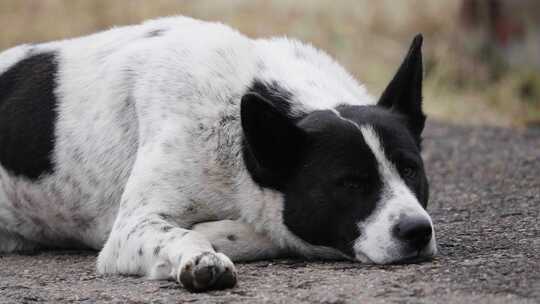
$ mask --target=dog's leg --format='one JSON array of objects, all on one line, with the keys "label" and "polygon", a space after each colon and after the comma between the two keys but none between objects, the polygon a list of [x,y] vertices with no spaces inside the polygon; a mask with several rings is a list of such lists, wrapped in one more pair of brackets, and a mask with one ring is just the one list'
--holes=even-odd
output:
[{"label": "dog's leg", "polygon": [[138,156],[122,196],[117,217],[107,241],[99,255],[97,265],[98,272],[102,273],[142,275],[154,279],[176,279],[189,289],[197,291],[212,289],[220,289],[234,286],[236,282],[236,271],[232,262],[227,256],[214,250],[211,244],[202,234],[188,229],[197,222],[209,220],[209,215],[203,211],[198,211],[201,205],[184,196],[190,189],[186,183],[184,175],[178,173],[183,172],[185,164],[179,163],[182,158],[179,154],[162,154],[161,142],[157,142],[157,148],[153,146],[143,149]]},{"label": "dog's leg", "polygon": [[233,261],[251,261],[255,260],[276,258],[286,254],[265,235],[255,232],[253,228],[249,225],[240,221],[224,220],[201,223],[194,226],[193,230],[202,234],[207,239],[208,239],[216,251],[224,253]]},{"label": "dog's leg", "polygon": [[32,251],[39,248],[39,244],[28,240],[18,234],[9,231],[16,231],[15,227],[23,224],[23,222],[17,221],[17,217],[13,212],[17,210],[9,200],[6,190],[6,186],[8,179],[7,172],[0,166],[0,253],[21,252]]},{"label": "dog's leg", "polygon": [[211,289],[220,289],[234,286],[236,282],[236,271],[230,259],[222,253],[217,253],[207,239],[201,233],[178,227],[163,214],[147,214],[136,217],[118,219],[108,241],[98,257],[98,272],[103,273],[116,273],[142,275],[152,279],[175,279],[180,282],[188,289],[196,291]]}]

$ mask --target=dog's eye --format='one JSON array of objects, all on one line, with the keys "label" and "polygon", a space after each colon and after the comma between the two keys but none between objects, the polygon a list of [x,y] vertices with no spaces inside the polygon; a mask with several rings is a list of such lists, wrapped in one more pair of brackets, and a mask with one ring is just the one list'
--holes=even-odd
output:
[{"label": "dog's eye", "polygon": [[401,171],[402,176],[407,179],[412,179],[416,177],[417,173],[417,169],[411,166],[406,166],[402,168]]}]

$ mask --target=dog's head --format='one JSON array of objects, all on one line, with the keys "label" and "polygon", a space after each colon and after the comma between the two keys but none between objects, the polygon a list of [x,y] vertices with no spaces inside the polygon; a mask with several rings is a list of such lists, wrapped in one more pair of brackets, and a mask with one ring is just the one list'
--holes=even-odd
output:
[{"label": "dog's head", "polygon": [[403,262],[430,257],[435,254],[436,248],[432,222],[425,209],[428,201],[428,185],[421,156],[421,134],[424,128],[425,116],[422,111],[422,59],[421,52],[422,36],[416,36],[404,61],[376,105],[357,106],[342,105],[332,109],[315,111],[298,118],[292,118],[283,108],[282,103],[270,100],[273,96],[262,96],[268,94],[248,93],[243,97],[241,110],[242,123],[245,139],[244,155],[249,172],[259,185],[279,191],[284,197],[283,220],[286,227],[299,238],[313,245],[332,247],[351,257],[363,262],[382,263]]}]

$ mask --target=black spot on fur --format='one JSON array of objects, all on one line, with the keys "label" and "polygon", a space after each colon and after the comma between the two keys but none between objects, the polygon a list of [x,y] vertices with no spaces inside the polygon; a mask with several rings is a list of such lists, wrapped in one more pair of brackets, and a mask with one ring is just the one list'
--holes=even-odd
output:
[{"label": "black spot on fur", "polygon": [[158,29],[149,32],[144,36],[147,38],[152,38],[161,36],[167,31],[163,29]]},{"label": "black spot on fur", "polygon": [[173,226],[169,225],[165,225],[161,227],[161,231],[166,232],[168,232],[174,228]]},{"label": "black spot on fur", "polygon": [[237,117],[236,117],[232,115],[226,115],[222,116],[219,122],[219,126],[222,127],[226,126],[228,124],[233,121],[237,120]]},{"label": "black spot on fur", "polygon": [[196,209],[197,204],[197,201],[190,199],[191,204],[187,206],[186,211],[190,213],[192,213],[196,212],[197,208]]},{"label": "black spot on fur", "polygon": [[24,176],[31,179],[37,179],[40,175],[53,172],[53,165],[51,155],[54,148],[54,136],[55,122],[57,118],[56,105],[56,98],[54,92],[56,85],[57,66],[55,54],[51,53],[42,53],[27,58],[20,61],[3,73],[0,78],[0,162],[6,169],[19,176]]},{"label": "black spot on fur", "polygon": [[140,247],[137,252],[137,253],[139,256],[143,256],[144,252],[143,253],[143,249],[144,248]]},{"label": "black spot on fur", "polygon": [[172,216],[168,214],[164,213],[158,213],[158,217],[162,220],[168,222],[174,222],[174,220]]},{"label": "black spot on fur", "polygon": [[134,226],[127,235],[126,238],[127,240],[131,238],[131,237],[136,231],[140,229],[140,227],[138,226]]},{"label": "black spot on fur", "polygon": [[159,245],[155,247],[153,253],[155,256],[159,255],[160,252],[162,248],[163,247]]},{"label": "black spot on fur", "polygon": [[227,239],[231,241],[236,241],[237,239],[236,235],[230,234],[228,236],[227,234]]}]

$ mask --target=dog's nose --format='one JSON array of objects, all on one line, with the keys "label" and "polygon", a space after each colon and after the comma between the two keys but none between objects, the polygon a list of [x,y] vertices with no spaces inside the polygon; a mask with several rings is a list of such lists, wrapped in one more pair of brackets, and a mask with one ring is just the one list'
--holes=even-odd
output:
[{"label": "dog's nose", "polygon": [[394,227],[393,232],[395,237],[404,242],[413,248],[419,250],[423,249],[426,245],[430,242],[432,234],[432,227],[430,222],[428,219],[421,217],[403,217]]}]

